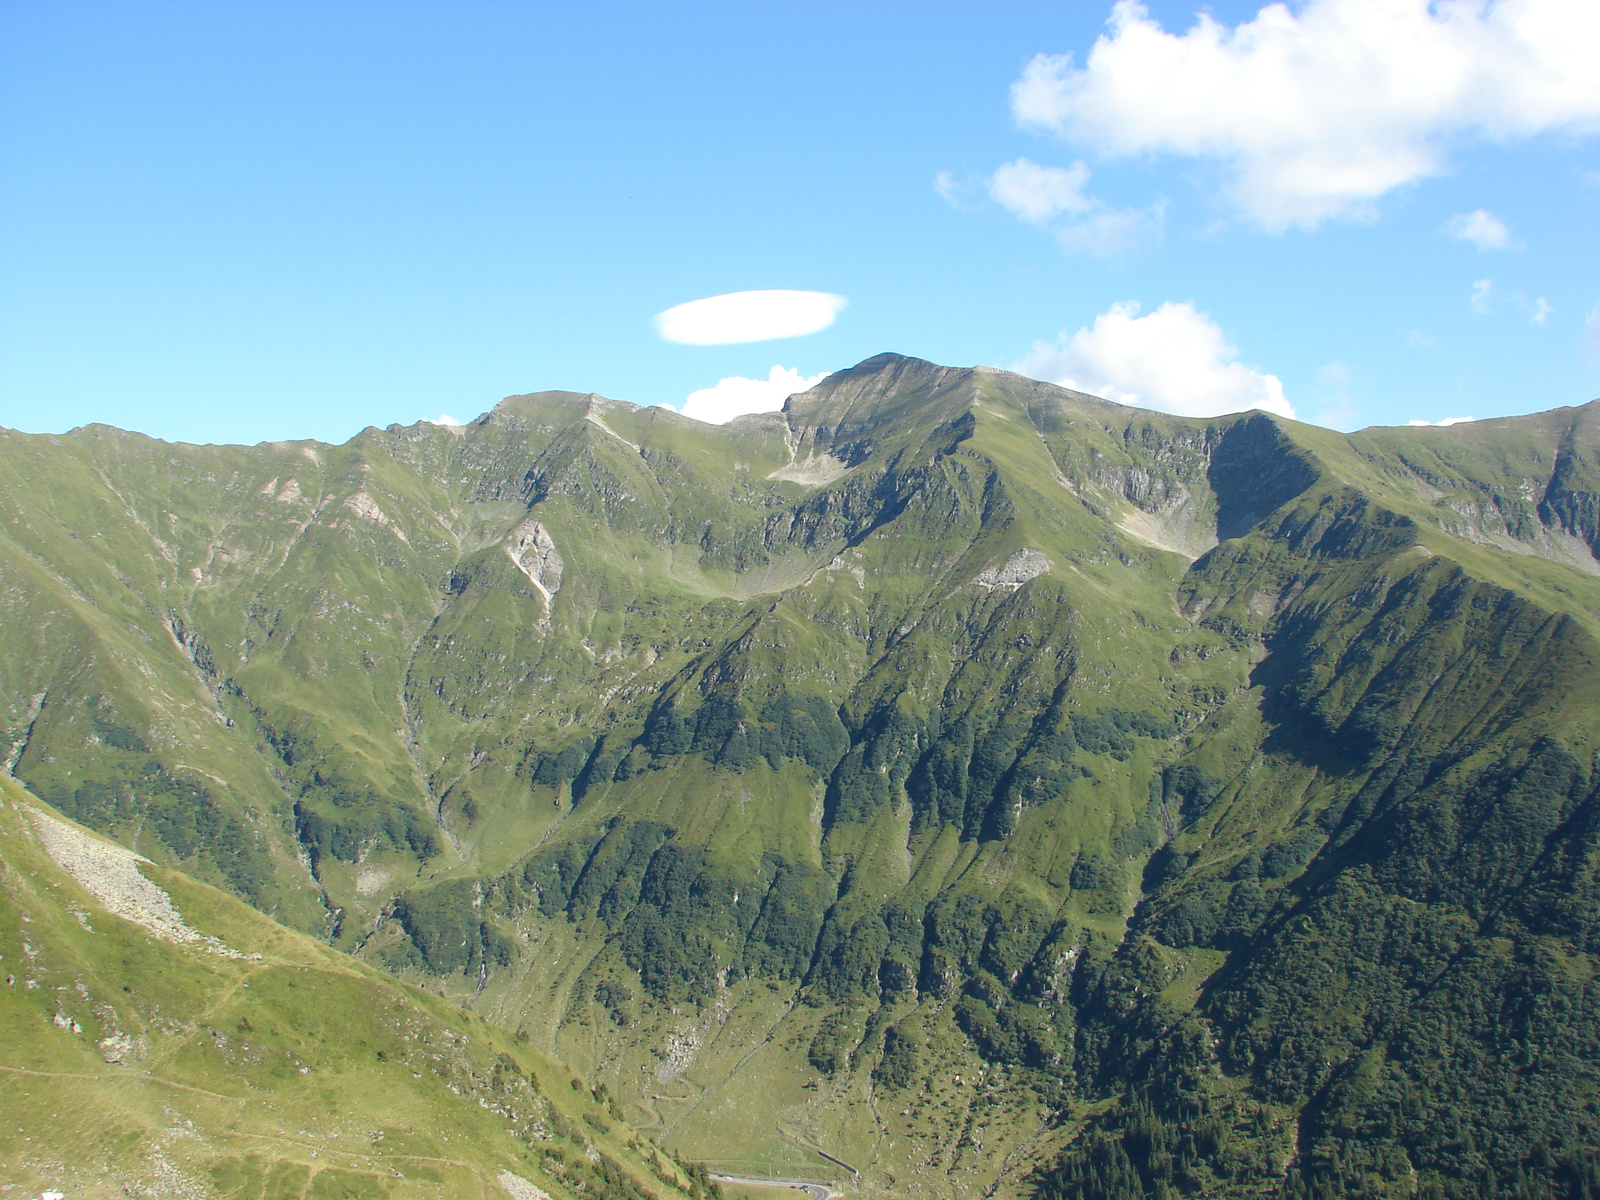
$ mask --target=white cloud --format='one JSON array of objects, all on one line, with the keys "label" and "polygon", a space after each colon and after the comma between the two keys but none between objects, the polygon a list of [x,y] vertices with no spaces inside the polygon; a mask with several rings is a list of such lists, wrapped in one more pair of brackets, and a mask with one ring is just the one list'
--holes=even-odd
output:
[{"label": "white cloud", "polygon": [[759,290],[722,294],[678,305],[657,314],[654,320],[659,334],[665,341],[694,345],[719,345],[795,337],[817,332],[833,324],[837,315],[848,303],[844,297],[823,292],[788,290]]},{"label": "white cloud", "polygon": [[465,423],[460,420],[447,414],[442,414],[433,418],[423,418],[424,422],[440,426],[460,426]]},{"label": "white cloud", "polygon": [[743,414],[779,410],[790,395],[812,388],[825,377],[826,372],[802,379],[798,369],[773,365],[767,380],[736,377],[723,378],[714,387],[697,390],[688,397],[681,410],[684,415],[706,423],[721,424]]},{"label": "white cloud", "polygon": [[1474,422],[1477,418],[1470,416],[1452,417],[1432,422],[1421,419],[1408,420],[1407,425],[1411,427],[1447,427],[1459,424]]},{"label": "white cloud", "polygon": [[1547,318],[1554,310],[1545,297],[1541,297],[1535,300],[1533,311],[1529,317],[1531,324],[1544,325]]},{"label": "white cloud", "polygon": [[[1061,214],[1072,214],[1071,221],[1051,227],[1061,248],[1068,253],[1110,259],[1160,242],[1164,234],[1166,201],[1160,201],[1145,209],[1114,209],[1084,192],[1091,170],[1081,161],[1068,168],[1041,165],[1023,157],[1001,165],[987,181],[989,196],[1013,214],[1033,224],[1048,225]],[[966,209],[965,196],[971,186],[956,182],[946,171],[936,178],[936,190],[954,207]]]},{"label": "white cloud", "polygon": [[1472,243],[1480,250],[1502,250],[1511,248],[1512,242],[1508,228],[1503,222],[1481,207],[1469,213],[1459,214],[1450,218],[1444,230],[1455,239]]},{"label": "white cloud", "polygon": [[1300,5],[1271,4],[1233,28],[1203,14],[1182,36],[1168,33],[1137,0],[1116,0],[1108,34],[1098,39],[1080,70],[1069,55],[1038,55],[1012,87],[1013,112],[1022,125],[1053,132],[1110,155],[1172,154],[1224,164],[1229,197],[1242,213],[1267,228],[1312,227],[1331,217],[1371,217],[1375,201],[1393,189],[1444,172],[1451,144],[1476,138],[1507,141],[1553,130],[1584,134],[1600,128],[1600,72],[1594,69],[1594,47],[1600,43],[1600,7],[1591,0],[1312,0]]},{"label": "white cloud", "polygon": [[1483,314],[1489,313],[1491,309],[1493,284],[1490,278],[1475,280],[1468,300],[1469,304],[1474,311]]},{"label": "white cloud", "polygon": [[941,170],[935,177],[934,188],[936,192],[950,207],[963,212],[974,211],[979,205],[973,202],[972,196],[982,185],[982,181],[970,175],[959,180],[949,170]]},{"label": "white cloud", "polygon": [[1143,317],[1138,302],[1120,302],[1095,318],[1092,328],[1081,328],[1069,336],[1065,332],[1053,343],[1039,341],[1013,369],[1020,373],[1121,402],[1187,416],[1212,416],[1258,408],[1287,417],[1295,416],[1278,378],[1237,362],[1237,349],[1227,341],[1220,327],[1188,303],[1167,303]]},{"label": "white cloud", "polygon": [[1081,253],[1100,258],[1112,258],[1159,243],[1164,235],[1166,206],[1164,200],[1146,209],[1121,209],[1099,208],[1080,222],[1059,227],[1056,231],[1058,243],[1067,253]]},{"label": "white cloud", "polygon": [[1082,192],[1090,176],[1090,170],[1080,161],[1069,169],[1039,165],[1026,158],[1019,158],[997,168],[989,183],[989,195],[1013,214],[1033,223],[1044,223],[1062,212],[1083,212],[1090,208],[1091,202]]}]

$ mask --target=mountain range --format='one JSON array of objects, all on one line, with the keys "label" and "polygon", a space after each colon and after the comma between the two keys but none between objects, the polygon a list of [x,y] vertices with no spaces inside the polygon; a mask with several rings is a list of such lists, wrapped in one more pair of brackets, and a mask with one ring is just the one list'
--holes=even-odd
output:
[{"label": "mountain range", "polygon": [[[675,412],[562,391],[511,397],[469,425],[371,428],[343,445],[185,446],[95,425],[58,436],[0,432],[0,754],[41,815],[138,851],[148,877],[232,894],[215,909],[328,971],[471,1027],[484,1046],[582,1076],[584,1103],[611,1105],[613,1179],[536,1175],[549,1195],[710,1186],[647,1146],[730,1175],[813,1180],[878,1196],[1586,1196],[1600,1194],[1600,403],[1487,422],[1342,434],[1260,413],[1196,420],[1134,409],[990,368],[955,369],[885,354],[830,376],[777,411],[707,427]],[[28,854],[38,821],[8,820],[7,843]],[[208,1184],[223,1195],[266,1194],[223,1170]]]}]

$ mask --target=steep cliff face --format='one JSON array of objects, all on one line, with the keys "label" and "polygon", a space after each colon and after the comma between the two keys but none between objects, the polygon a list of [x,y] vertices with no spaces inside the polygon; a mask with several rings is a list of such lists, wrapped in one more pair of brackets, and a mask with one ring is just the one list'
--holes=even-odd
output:
[{"label": "steep cliff face", "polygon": [[[1145,1189],[1379,1188],[1583,1174],[1597,1085],[1578,1048],[1596,1031],[1587,942],[1597,721],[1596,405],[1479,425],[1338,435],[1256,413],[1202,422],[1137,411],[987,368],[961,370],[885,355],[833,376],[774,413],[707,428],[673,413],[565,392],[511,398],[470,426],[372,429],[345,446],[174,447],[105,429],[0,440],[0,560],[10,627],[38,631],[0,647],[14,773],[64,811],[410,978],[437,982],[606,1082],[635,1118],[695,1157],[791,1178],[830,1168],[819,1149],[893,1191]],[[1477,1088],[1512,1086],[1523,1099],[1445,1122]],[[1482,1008],[1487,988],[1529,996],[1522,1017]],[[1364,1130],[1371,1154],[1334,1152],[1351,1130]]]}]

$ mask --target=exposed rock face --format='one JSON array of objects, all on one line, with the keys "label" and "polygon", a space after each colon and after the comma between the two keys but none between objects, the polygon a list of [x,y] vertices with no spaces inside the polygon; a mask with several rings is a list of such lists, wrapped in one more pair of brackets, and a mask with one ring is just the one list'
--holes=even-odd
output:
[{"label": "exposed rock face", "polygon": [[388,519],[376,502],[366,492],[357,492],[343,500],[343,507],[362,519],[381,525],[388,525]]},{"label": "exposed rock face", "polygon": [[990,589],[1005,588],[1014,590],[1026,583],[1047,573],[1050,568],[1049,560],[1040,552],[1031,548],[1023,548],[1012,553],[1003,564],[988,567],[973,580],[975,584]]},{"label": "exposed rock face", "polygon": [[804,461],[794,462],[770,472],[767,478],[789,481],[811,486],[824,486],[843,477],[849,469],[847,464],[826,453],[809,455]]},{"label": "exposed rock face", "polygon": [[506,547],[507,554],[543,597],[548,615],[553,598],[562,586],[563,561],[549,533],[538,520],[528,519],[513,532],[511,544]]}]

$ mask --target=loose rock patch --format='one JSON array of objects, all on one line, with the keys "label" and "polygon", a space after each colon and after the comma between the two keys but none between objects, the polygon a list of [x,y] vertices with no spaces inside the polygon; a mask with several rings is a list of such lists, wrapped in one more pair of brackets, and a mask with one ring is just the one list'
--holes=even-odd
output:
[{"label": "loose rock patch", "polygon": [[141,926],[154,935],[174,943],[205,948],[226,957],[245,957],[215,938],[203,935],[188,926],[166,892],[140,873],[137,863],[151,861],[125,848],[97,838],[40,810],[29,808],[47,853],[110,913]]}]

